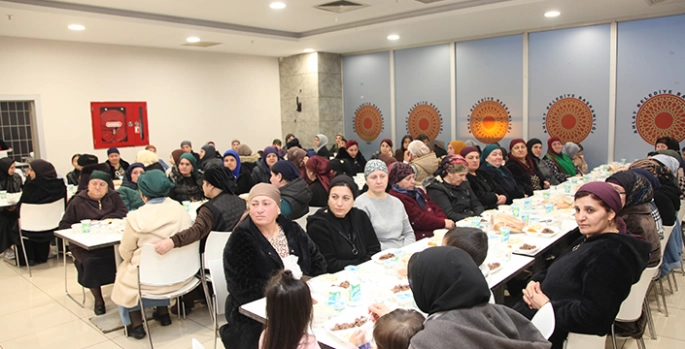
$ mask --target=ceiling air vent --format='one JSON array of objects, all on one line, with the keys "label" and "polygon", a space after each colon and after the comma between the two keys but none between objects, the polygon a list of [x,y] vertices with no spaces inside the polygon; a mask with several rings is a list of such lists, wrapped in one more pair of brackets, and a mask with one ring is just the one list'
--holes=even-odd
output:
[{"label": "ceiling air vent", "polygon": [[206,48],[219,45],[222,43],[203,41],[199,41],[201,42],[192,43],[188,43],[182,44],[183,46],[198,47],[202,48]]},{"label": "ceiling air vent", "polygon": [[657,5],[662,4],[669,3],[684,2],[685,0],[646,0],[649,6]]},{"label": "ceiling air vent", "polygon": [[414,0],[425,4],[427,4],[436,2],[445,1],[443,0]]},{"label": "ceiling air vent", "polygon": [[336,1],[315,6],[315,8],[326,11],[336,13],[343,13],[348,12],[370,6],[368,5],[362,4],[344,0],[339,0],[341,1]]}]

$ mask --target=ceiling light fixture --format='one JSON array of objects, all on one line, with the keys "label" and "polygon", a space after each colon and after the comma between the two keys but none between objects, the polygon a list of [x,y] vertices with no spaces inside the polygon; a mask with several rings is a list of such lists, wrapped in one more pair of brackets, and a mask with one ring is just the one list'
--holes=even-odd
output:
[{"label": "ceiling light fixture", "polygon": [[187,42],[192,43],[196,43],[201,41],[200,38],[196,37],[188,37],[186,40]]},{"label": "ceiling light fixture", "polygon": [[315,52],[315,50],[310,48],[307,48],[302,51],[305,53],[310,53]]},{"label": "ceiling light fixture", "polygon": [[86,29],[85,26],[78,24],[72,24],[68,26],[68,29],[75,31],[82,31]]},{"label": "ceiling light fixture", "polygon": [[284,9],[286,6],[286,4],[281,2],[274,2],[270,4],[270,8],[272,9],[276,9],[276,10],[280,9]]},{"label": "ceiling light fixture", "polygon": [[387,35],[387,39],[393,41],[399,40],[400,36],[395,34],[393,34],[388,36]]},{"label": "ceiling light fixture", "polygon": [[549,11],[544,14],[545,17],[550,18],[558,17],[560,14],[560,12],[558,11]]}]

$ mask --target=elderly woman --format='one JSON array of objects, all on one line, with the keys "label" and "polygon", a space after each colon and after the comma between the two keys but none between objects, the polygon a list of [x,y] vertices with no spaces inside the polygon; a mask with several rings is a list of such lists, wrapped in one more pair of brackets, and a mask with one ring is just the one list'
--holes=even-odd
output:
[{"label": "elderly woman", "polygon": [[478,216],[485,210],[466,179],[468,171],[466,160],[460,155],[447,155],[442,160],[439,172],[442,182],[434,180],[427,187],[428,196],[439,206],[448,218],[456,222],[465,218],[474,216]]},{"label": "elderly woman", "polygon": [[385,138],[381,140],[381,141],[379,150],[373,153],[371,157],[371,159],[380,159],[381,154],[386,154],[390,156],[394,155],[393,154],[393,144],[392,140],[388,138]]},{"label": "elderly woman", "polygon": [[240,156],[236,151],[231,149],[226,151],[223,155],[223,165],[230,170],[233,175],[235,179],[235,188],[234,192],[237,195],[248,193],[253,185],[252,181],[252,177],[246,168],[242,166]]},{"label": "elderly woman", "polygon": [[328,145],[328,137],[322,134],[319,134],[314,137],[314,149],[316,152],[318,156],[323,156],[321,157],[328,158],[330,155],[328,149],[326,146]]},{"label": "elderly woman", "polygon": [[110,168],[110,174],[113,179],[118,179],[124,176],[125,172],[129,168],[129,163],[122,159],[121,158],[119,150],[115,147],[110,147],[107,152],[108,158],[105,162]]},{"label": "elderly woman", "polygon": [[204,173],[208,168],[213,167],[221,167],[223,164],[222,158],[218,154],[215,147],[209,144],[204,144],[201,148],[199,155],[201,160],[198,162],[199,166],[198,166]]},{"label": "elderly woman", "polygon": [[618,215],[625,223],[630,234],[638,236],[650,243],[652,247],[648,262],[648,267],[652,267],[658,265],[661,258],[661,252],[660,241],[663,234],[663,228],[661,219],[658,215],[658,211],[652,212],[657,208],[650,206],[653,198],[654,192],[651,184],[643,177],[635,173],[628,171],[621,171],[612,175],[606,179],[606,183],[610,184],[620,196],[622,207],[618,213]]},{"label": "elderly woman", "polygon": [[547,162],[543,161],[543,151],[542,142],[536,138],[531,138],[526,144],[528,156],[533,162],[537,167],[542,177],[546,179],[551,185],[557,185],[560,183],[548,165]]},{"label": "elderly woman", "polygon": [[368,190],[355,201],[354,206],[367,214],[372,224],[377,237],[381,245],[381,250],[385,250],[391,248],[399,248],[412,243],[416,241],[408,216],[401,201],[385,192],[388,185],[388,170],[386,164],[380,160],[371,160],[366,164],[364,173]]},{"label": "elderly woman", "polygon": [[588,166],[584,159],[581,148],[578,144],[572,142],[568,142],[562,146],[562,153],[569,157],[572,161],[574,165],[577,174],[587,174],[588,170]]},{"label": "elderly woman", "polygon": [[432,201],[425,193],[422,189],[415,187],[415,175],[411,166],[403,163],[396,163],[390,172],[389,177],[389,184],[391,187],[389,194],[399,199],[403,204],[417,240],[433,236],[433,231],[437,229],[451,229],[454,225],[454,221],[447,218],[439,206]]},{"label": "elderly woman", "polygon": [[[123,323],[127,328],[127,336],[142,339],[146,334],[143,327],[141,311],[139,307],[138,288],[138,269],[142,246],[146,244],[152,244],[170,237],[191,226],[192,222],[184,207],[168,197],[173,185],[161,170],[151,170],[140,175],[138,179],[138,188],[145,205],[128,215],[126,223],[119,248],[122,261],[118,269],[111,297],[113,302],[119,306],[119,312]],[[168,312],[169,300],[155,301],[143,299],[143,306],[158,306],[153,316],[163,327],[172,324]],[[145,294],[164,294],[179,290],[192,280],[186,280],[169,286],[141,286]]]},{"label": "elderly woman", "polygon": [[309,158],[306,151],[303,148],[296,147],[288,149],[287,154],[287,160],[294,164],[298,171],[300,177],[306,180],[306,170],[305,165]]},{"label": "elderly woman", "polygon": [[439,166],[439,161],[436,156],[425,143],[419,140],[415,140],[410,143],[404,160],[408,162],[415,169],[416,177],[415,179],[420,185],[425,179],[433,175],[437,170]]},{"label": "elderly woman", "polygon": [[631,286],[638,281],[646,266],[651,248],[649,244],[626,234],[626,225],[618,213],[622,208],[622,201],[617,192],[608,183],[592,182],[582,186],[575,195],[575,218],[579,228],[574,229],[584,235],[578,239],[546,269],[534,275],[523,292],[524,298],[514,308],[530,319],[545,303],[551,302],[555,315],[555,330],[550,340],[553,344],[553,348],[562,348],[564,340],[570,332],[603,336],[609,333],[622,303],[630,292]]},{"label": "elderly woman", "polygon": [[355,174],[364,172],[364,167],[366,163],[366,160],[363,155],[359,150],[359,146],[357,141],[353,140],[350,140],[345,143],[345,147],[338,150],[338,154],[336,156],[337,159],[345,160],[349,161]]},{"label": "elderly woman", "polygon": [[[234,230],[227,243],[224,252],[224,267],[229,294],[226,304],[226,318],[229,323],[221,327],[220,334],[225,347],[240,349],[256,349],[263,325],[239,313],[240,306],[263,297],[266,286],[269,280],[278,270],[282,270],[288,264],[287,268],[292,270],[298,267],[305,276],[316,276],[326,271],[326,261],[319,252],[319,249],[299,225],[279,214],[280,194],[273,185],[260,183],[254,186],[249,193],[248,201],[249,213]],[[297,263],[293,263],[293,257],[297,257]]]},{"label": "elderly woman", "polygon": [[[13,251],[8,249],[13,245],[18,242],[18,235],[17,226],[18,212],[15,207],[10,207],[6,208],[0,208],[0,251],[5,251],[4,256],[9,259],[15,258]],[[20,175],[15,172],[15,162],[12,158],[5,157],[0,160],[0,191],[7,191],[7,193],[16,193],[21,192],[22,184],[22,179]]]},{"label": "elderly woman", "polygon": [[[107,184],[111,182],[111,176],[107,173],[96,169],[90,175],[87,190],[82,191],[71,198],[58,228],[63,229],[70,229],[72,224],[79,223],[83,220],[91,220],[118,219],[126,217],[128,211],[120,195]],[[101,315],[106,313],[105,301],[102,295],[101,286],[113,283],[116,272],[113,249],[109,247],[91,250],[87,250],[72,244],[70,250],[75,260],[74,264],[78,272],[78,282],[84,287],[89,288],[95,299],[94,311],[96,315]]]},{"label": "elderly woman", "polygon": [[508,200],[505,190],[487,173],[480,169],[480,153],[475,146],[468,146],[462,150],[461,154],[467,163],[468,172],[466,177],[474,193],[485,209],[496,209],[500,205],[505,204]]},{"label": "elderly woman", "polygon": [[648,159],[634,161],[630,166],[630,170],[638,169],[646,171],[656,178],[656,182],[651,182],[654,190],[654,202],[658,209],[664,225],[669,226],[673,226],[676,222],[677,213],[680,209],[680,198],[681,192],[677,185],[677,181],[673,174],[664,166],[654,160]]},{"label": "elderly woman", "polygon": [[170,167],[164,172],[166,173],[168,177],[177,176],[178,174],[178,169],[176,165],[179,163],[181,155],[185,154],[184,150],[180,149],[175,149],[170,155]]},{"label": "elderly woman", "polygon": [[564,182],[568,177],[575,176],[577,173],[575,166],[571,158],[563,153],[563,144],[558,136],[548,138],[548,148],[547,153],[543,159],[546,164],[551,170],[553,175],[559,183]]},{"label": "elderly woman", "polygon": [[675,152],[670,150],[659,150],[656,155],[652,156],[651,155],[651,159],[656,161],[660,164],[668,168],[671,173],[676,177],[676,181],[678,186],[682,193],[680,197],[681,200],[685,200],[685,175],[682,168],[679,167],[679,158]]},{"label": "elderly woman", "polygon": [[534,190],[540,190],[549,188],[550,184],[539,170],[533,159],[529,156],[525,141],[519,138],[510,141],[510,153],[509,158],[506,162],[505,166],[511,173],[515,181],[527,196],[532,196]]},{"label": "elderly woman", "polygon": [[526,195],[518,185],[513,175],[510,171],[504,164],[502,150],[495,144],[490,144],[484,148],[480,158],[481,163],[480,168],[482,172],[486,173],[506,191],[507,198],[507,204],[511,203],[514,199],[522,198]]},{"label": "elderly woman", "polygon": [[178,164],[176,165],[177,173],[171,176],[170,179],[175,185],[170,194],[171,198],[179,202],[188,201],[202,201],[204,197],[202,189],[202,181],[200,173],[198,172],[195,157],[190,153],[185,153],[180,156]]},{"label": "elderly woman", "polygon": [[449,142],[447,152],[448,155],[459,155],[464,148],[466,147],[466,145],[463,141],[459,140],[456,140]]},{"label": "elderly woman", "polygon": [[[58,177],[53,165],[45,160],[37,159],[31,161],[26,174],[28,178],[24,186],[17,208],[17,212],[22,204],[46,204],[61,200],[66,208],[66,188],[62,179]],[[54,236],[51,231],[41,232],[25,232],[21,233],[30,239],[24,241],[28,261],[30,266],[32,263],[39,264],[47,262],[50,247],[50,243],[54,240]],[[20,263],[24,262],[23,254],[19,259]],[[18,249],[21,255],[21,249]]]},{"label": "elderly woman", "polygon": [[310,206],[319,207],[327,206],[328,197],[328,193],[330,185],[331,176],[331,162],[326,158],[318,156],[313,156],[306,162],[306,174],[309,181],[309,187],[312,195],[309,204]]},{"label": "elderly woman", "polygon": [[259,183],[270,183],[271,173],[271,168],[279,159],[278,154],[278,150],[273,147],[266,147],[263,152],[261,160],[257,162],[257,166],[253,169],[252,176],[252,182],[256,184]]},{"label": "elderly woman", "polygon": [[409,144],[413,141],[413,139],[411,135],[405,135],[402,139],[401,141],[400,148],[396,149],[394,158],[395,157],[397,161],[402,162],[404,161],[404,156],[406,152],[408,149]]},{"label": "elderly woman", "polygon": [[271,168],[271,184],[278,188],[281,196],[280,209],[282,215],[290,219],[294,220],[302,217],[309,212],[309,204],[312,194],[306,182],[299,175],[299,171],[291,161],[277,161]]},{"label": "elderly woman", "polygon": [[350,265],[357,265],[369,260],[376,253],[380,251],[380,245],[372,224],[367,214],[359,209],[353,207],[359,192],[356,184],[349,176],[341,175],[336,177],[331,181],[329,193],[328,205],[307,218],[307,232],[312,239],[316,243],[327,263],[327,271],[331,273],[339,271]]},{"label": "elderly woman", "polygon": [[449,246],[431,247],[415,254],[409,259],[408,270],[409,285],[418,308],[428,315],[422,330],[412,337],[410,347],[416,349],[449,348],[465,348],[469,349],[484,348],[541,349],[549,348],[550,344],[532,323],[512,309],[503,305],[489,304],[490,292],[487,281],[470,256],[463,250]]},{"label": "elderly woman", "polygon": [[140,195],[137,184],[140,175],[145,172],[144,164],[136,162],[130,165],[125,174],[123,182],[118,191],[121,196],[124,203],[129,211],[134,211],[145,204]]}]

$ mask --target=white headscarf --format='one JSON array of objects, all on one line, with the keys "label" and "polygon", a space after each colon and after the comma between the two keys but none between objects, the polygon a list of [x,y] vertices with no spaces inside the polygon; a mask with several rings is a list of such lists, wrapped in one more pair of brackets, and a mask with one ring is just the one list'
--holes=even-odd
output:
[{"label": "white headscarf", "polygon": [[431,152],[430,148],[421,141],[419,140],[414,140],[409,144],[408,149],[411,154],[416,157],[420,157],[428,154]]},{"label": "white headscarf", "polygon": [[680,165],[678,161],[679,160],[677,160],[671,156],[666,155],[662,154],[658,154],[651,157],[651,159],[655,160],[667,167],[674,175],[676,175],[678,171]]},{"label": "white headscarf", "polygon": [[317,134],[317,136],[315,137],[319,138],[320,142],[320,145],[315,149],[317,152],[328,144],[328,137],[322,134]]}]

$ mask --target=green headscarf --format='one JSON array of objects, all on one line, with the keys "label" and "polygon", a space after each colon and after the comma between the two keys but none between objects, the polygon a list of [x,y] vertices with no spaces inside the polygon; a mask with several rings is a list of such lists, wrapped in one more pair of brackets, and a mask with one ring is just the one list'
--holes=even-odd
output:
[{"label": "green headscarf", "polygon": [[149,198],[158,198],[167,196],[174,185],[161,170],[150,170],[152,171],[147,171],[140,175],[137,182],[138,188],[142,194]]},{"label": "green headscarf", "polygon": [[107,182],[111,181],[111,179],[112,179],[110,174],[103,171],[97,170],[96,170],[92,172],[89,178],[89,180],[98,179]]},{"label": "green headscarf", "polygon": [[552,147],[552,143],[556,141],[561,142],[560,138],[555,136],[556,137],[551,137],[548,141],[548,148],[546,156],[549,159],[565,174],[570,176],[574,176],[577,174],[575,166],[573,163],[572,159],[562,152],[558,154],[553,151]]},{"label": "green headscarf", "polygon": [[193,171],[195,171],[197,167],[197,161],[195,157],[190,153],[185,153],[181,155],[179,159],[179,162],[180,164],[180,160],[185,159],[189,161],[193,167]]}]

